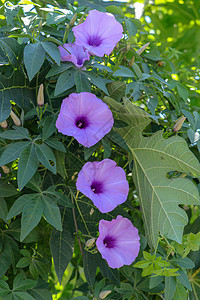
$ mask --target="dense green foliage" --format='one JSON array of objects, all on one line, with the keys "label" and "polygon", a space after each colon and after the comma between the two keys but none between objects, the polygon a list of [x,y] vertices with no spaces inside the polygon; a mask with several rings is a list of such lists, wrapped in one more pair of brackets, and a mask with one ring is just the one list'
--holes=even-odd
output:
[{"label": "dense green foliage", "polygon": [[[87,300],[94,299],[150,299],[199,299],[200,241],[199,193],[200,163],[200,137],[198,131],[200,127],[200,71],[199,58],[200,24],[200,1],[163,0],[145,1],[141,20],[136,19],[132,3],[106,2],[95,0],[73,2],[61,1],[33,1],[26,0],[7,2],[0,0],[0,123],[7,120],[8,128],[0,127],[0,163],[1,169],[0,192],[0,299],[16,300],[67,299]],[[89,148],[85,148],[72,138],[58,133],[55,124],[62,100],[73,92],[79,93],[84,91],[93,93],[110,106],[115,120],[114,127],[100,142]],[[125,35],[108,57],[92,57],[85,64],[86,69],[78,69],[70,62],[61,62],[58,46],[74,40],[72,29],[78,22],[82,22],[89,10],[94,9],[112,13],[123,26]],[[127,201],[108,214],[101,214],[91,201],[76,190],[77,174],[87,161],[99,161],[109,157],[125,170],[130,189]],[[139,230],[141,246],[139,256],[130,266],[124,266],[119,269],[110,269],[94,245],[86,247],[87,240],[98,237],[98,222],[102,219],[111,220],[118,215],[129,218]],[[38,89],[44,83],[45,104],[40,108],[37,104]],[[33,4],[35,8],[25,13],[22,4]],[[177,128],[177,120],[184,115],[186,119],[181,128]],[[11,109],[20,120],[20,125],[10,117]],[[110,291],[106,297],[105,291]]]}]

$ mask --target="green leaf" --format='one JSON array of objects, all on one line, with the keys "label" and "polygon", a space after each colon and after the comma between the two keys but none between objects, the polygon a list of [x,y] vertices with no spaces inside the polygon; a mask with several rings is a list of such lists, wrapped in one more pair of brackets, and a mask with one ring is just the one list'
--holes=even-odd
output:
[{"label": "green leaf", "polygon": [[49,137],[51,138],[49,138],[46,140],[45,141],[46,144],[52,148],[53,148],[59,151],[60,152],[66,153],[66,150],[64,144],[55,138]]},{"label": "green leaf", "polygon": [[135,75],[132,70],[124,66],[120,66],[120,68],[112,75],[115,76],[126,77],[130,77],[135,78]]},{"label": "green leaf", "polygon": [[56,273],[58,277],[59,282],[61,283],[63,273],[67,267],[67,266],[71,259],[73,254],[74,236],[74,232],[73,221],[71,218],[71,214],[67,215],[67,210],[68,209],[64,208],[62,214],[62,223],[63,231],[61,231],[53,230],[50,241],[50,245],[51,251],[53,257],[55,268]]},{"label": "green leaf", "polygon": [[[31,105],[36,103],[36,99],[35,88],[34,86],[28,86],[26,77],[25,76],[24,72],[20,66],[19,68],[14,71],[12,75],[13,76],[8,77],[8,78],[0,74],[0,100],[1,98],[0,105],[0,122],[2,122],[8,118],[10,114],[11,110],[11,106],[10,101],[13,100],[17,105],[23,109],[27,110],[33,107]],[[16,69],[16,65],[15,63],[15,67]]]},{"label": "green leaf", "polygon": [[33,295],[35,300],[52,300],[52,296],[50,291],[46,289],[38,289],[34,288],[36,289],[32,289],[28,292],[32,295]]},{"label": "green leaf", "polygon": [[174,263],[182,268],[189,269],[191,269],[195,267],[195,265],[193,261],[187,257],[184,258],[180,257],[178,258],[174,258],[171,260],[169,261],[174,264]]},{"label": "green leaf", "polygon": [[189,96],[189,94],[186,88],[180,84],[177,84],[177,88],[179,96],[180,96],[186,103]]},{"label": "green leaf", "polygon": [[37,283],[37,281],[29,279],[25,279],[24,281],[24,275],[21,273],[19,273],[15,278],[13,282],[13,291],[17,291],[26,290],[33,288]]},{"label": "green leaf", "polygon": [[57,201],[55,202],[63,206],[70,207],[74,207],[74,206],[70,200],[66,195],[67,194],[64,194],[60,192],[55,191],[55,186],[50,186],[47,190],[43,192],[43,193],[47,195],[53,199],[53,201]]},{"label": "green leaf", "polygon": [[178,276],[178,279],[182,284],[184,286],[191,291],[192,291],[192,287],[189,280],[186,270],[180,269],[176,272],[181,276]]},{"label": "green leaf", "polygon": [[28,75],[30,82],[38,71],[39,71],[43,64],[45,59],[45,51],[42,46],[41,43],[36,43],[34,44],[27,44],[24,49],[24,61],[25,65]]},{"label": "green leaf", "polygon": [[9,60],[10,64],[11,64],[16,67],[17,65],[18,67],[18,58],[20,55],[20,54],[22,47],[17,41],[15,38],[7,37],[2,37],[4,38],[0,38],[0,48],[1,46],[4,50]]},{"label": "green leaf", "polygon": [[31,258],[26,257],[22,257],[24,258],[21,258],[18,262],[16,266],[18,268],[23,268],[27,267],[30,263],[31,262]]},{"label": "green leaf", "polygon": [[60,52],[57,46],[51,42],[43,41],[45,42],[41,42],[42,46],[46,52],[57,65],[60,66],[60,61],[61,59]]},{"label": "green leaf", "polygon": [[103,158],[105,159],[110,157],[112,150],[109,140],[107,137],[105,137],[102,139],[102,143],[104,150],[104,154]]},{"label": "green leaf", "polygon": [[54,174],[56,174],[56,160],[54,155],[52,151],[48,146],[43,143],[43,144],[40,145],[36,144],[36,153],[39,160],[42,164]]},{"label": "green leaf", "polygon": [[137,27],[131,19],[127,18],[125,18],[125,22],[126,26],[129,36],[129,37],[134,36],[137,34]]},{"label": "green leaf", "polygon": [[94,75],[90,72],[85,72],[85,76],[90,80],[90,82],[96,86],[106,94],[108,95],[108,91],[105,85],[104,80],[100,77],[98,77]]},{"label": "green leaf", "polygon": [[198,161],[189,149],[184,139],[177,136],[164,140],[162,136],[162,132],[158,132],[147,138],[142,136],[142,131],[149,123],[149,117],[143,110],[134,105],[130,101],[125,101],[124,105],[118,110],[118,116],[130,126],[119,128],[118,131],[127,143],[131,151],[130,158],[134,161],[133,170],[133,178],[137,191],[139,197],[144,220],[146,235],[150,246],[155,248],[157,241],[158,233],[178,242],[182,242],[183,229],[186,224],[188,219],[185,211],[180,208],[178,204],[192,205],[199,204],[199,195],[196,186],[188,178],[181,178],[167,179],[167,173],[175,170],[195,177],[200,175],[200,167]]},{"label": "green leaf", "polygon": [[13,292],[13,295],[17,297],[18,298],[13,299],[16,300],[14,299],[18,300],[16,299],[25,300],[35,300],[31,295],[25,292]]},{"label": "green leaf", "polygon": [[175,299],[173,298],[176,290],[176,278],[171,276],[169,277],[165,277],[165,299],[168,300]]},{"label": "green leaf", "polygon": [[45,195],[42,196],[44,210],[43,212],[44,216],[49,224],[50,224],[57,229],[57,230],[62,231],[61,217],[59,208],[58,207],[56,203],[56,201],[49,197]]},{"label": "green leaf", "polygon": [[18,171],[17,175],[18,187],[20,191],[22,190],[24,186],[28,183],[38,169],[39,162],[37,158],[34,145],[32,144],[21,152],[18,164]]},{"label": "green leaf", "polygon": [[174,296],[173,300],[174,299],[175,300],[187,300],[188,298],[187,292],[183,285],[178,281],[176,283],[176,290]]},{"label": "green leaf", "polygon": [[107,6],[106,9],[109,13],[120,15],[122,17],[124,17],[124,14],[120,7],[113,5],[109,6]]},{"label": "green leaf", "polygon": [[29,133],[28,135],[28,130],[26,128],[15,126],[13,126],[14,130],[7,130],[1,133],[0,134],[0,138],[8,139],[13,140],[25,139],[29,139],[30,141]]},{"label": "green leaf", "polygon": [[107,87],[110,97],[120,102],[122,97],[126,96],[125,95],[126,88],[126,84],[122,81],[114,81],[110,83],[108,83]]},{"label": "green leaf", "polygon": [[60,94],[73,87],[75,83],[74,82],[74,76],[70,73],[72,72],[67,71],[65,72],[60,75],[56,84],[54,95],[55,93],[55,97],[56,96]]},{"label": "green leaf", "polygon": [[12,143],[8,145],[0,157],[0,166],[5,165],[13,161],[18,158],[23,150],[27,148],[30,144],[30,142],[26,141],[19,141],[21,142]]},{"label": "green leaf", "polygon": [[11,184],[6,182],[6,181],[1,180],[0,183],[0,197],[9,197],[14,195],[18,193],[17,189]]},{"label": "green leaf", "polygon": [[66,62],[60,65],[61,66],[56,66],[56,65],[52,67],[49,71],[46,76],[46,78],[50,78],[51,77],[59,74],[65,71],[74,66],[75,65],[69,62]]},{"label": "green leaf", "polygon": [[78,71],[77,70],[74,74],[74,80],[76,87],[76,89],[77,93],[86,92],[91,92],[91,86],[90,82],[83,73],[84,72]]},{"label": "green leaf", "polygon": [[51,115],[49,116],[45,119],[45,120],[43,124],[42,137],[43,140],[45,140],[49,138],[57,129],[55,125],[56,120],[56,116],[55,115]]},{"label": "green leaf", "polygon": [[39,195],[33,200],[34,199],[29,199],[25,204],[22,211],[21,228],[20,241],[23,241],[28,234],[36,227],[40,220],[42,216],[43,212],[43,204],[41,198],[41,196]]},{"label": "green leaf", "polygon": [[24,205],[29,202],[34,201],[36,202],[38,197],[38,194],[25,194],[27,195],[23,195],[18,198],[14,203],[11,208],[8,214],[7,219],[8,220],[14,217],[22,212],[23,210]]},{"label": "green leaf", "polygon": [[33,277],[33,278],[38,279],[38,274],[40,274],[42,278],[46,281],[48,281],[48,271],[49,273],[48,265],[42,261],[38,260],[39,259],[34,259],[33,261],[32,259],[31,265],[30,263],[29,270],[30,272]]},{"label": "green leaf", "polygon": [[6,201],[5,202],[4,198],[0,197],[0,219],[2,219],[5,223],[6,221],[7,213],[8,213]]},{"label": "green leaf", "polygon": [[64,179],[65,178],[67,173],[66,174],[65,159],[66,154],[57,150],[54,150],[54,152],[56,160],[56,169],[57,173],[61,175]]},{"label": "green leaf", "polygon": [[11,263],[11,260],[9,248],[9,244],[6,240],[3,246],[3,250],[0,253],[0,262],[1,260],[0,269],[0,278],[5,274]]}]

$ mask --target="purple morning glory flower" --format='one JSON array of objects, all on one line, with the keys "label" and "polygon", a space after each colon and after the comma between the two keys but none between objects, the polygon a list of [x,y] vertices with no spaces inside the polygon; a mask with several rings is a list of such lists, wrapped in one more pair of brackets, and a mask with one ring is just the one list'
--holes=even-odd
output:
[{"label": "purple morning glory flower", "polygon": [[109,55],[113,49],[122,37],[123,28],[121,24],[115,20],[114,14],[100,12],[96,10],[90,10],[85,22],[74,27],[73,30],[74,36],[75,34],[76,41],[75,43],[86,48],[89,52],[93,54],[101,57],[105,54]]},{"label": "purple morning glory flower", "polygon": [[[64,44],[63,47],[61,46],[58,47],[59,50],[61,55],[61,60],[64,61],[70,61],[78,68],[82,68],[85,61],[88,60],[90,56],[88,51],[86,51],[83,47],[72,43],[67,43],[69,44]],[[68,50],[65,50],[66,49]]]},{"label": "purple morning glory flower", "polygon": [[118,215],[117,218],[111,221],[101,220],[99,223],[99,232],[100,234],[96,242],[97,247],[103,258],[107,261],[108,265],[112,268],[119,268],[125,265],[129,265],[135,260],[138,255],[140,247],[140,243],[139,242],[140,238],[138,234],[138,229],[133,226],[132,222],[128,219]]},{"label": "purple morning glory flower", "polygon": [[103,213],[106,213],[111,211],[119,205],[126,201],[129,190],[129,187],[125,172],[121,167],[117,166],[115,161],[108,159],[101,160],[103,161],[88,162],[84,165],[81,171],[79,172],[78,177],[76,184],[78,190],[80,191],[86,196],[93,201],[94,205]]},{"label": "purple morning glory flower", "polygon": [[93,93],[83,92],[78,94],[74,93],[70,94],[69,97],[63,100],[56,124],[58,131],[65,135],[73,136],[78,142],[86,147],[90,147],[95,144],[105,136],[111,129],[113,125],[114,121],[113,116],[111,111],[108,107],[101,99],[97,98]]}]

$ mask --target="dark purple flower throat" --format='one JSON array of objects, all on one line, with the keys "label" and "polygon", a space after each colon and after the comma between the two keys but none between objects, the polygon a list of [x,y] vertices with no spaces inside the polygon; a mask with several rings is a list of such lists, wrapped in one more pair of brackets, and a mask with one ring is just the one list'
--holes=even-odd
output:
[{"label": "dark purple flower throat", "polygon": [[116,243],[116,240],[112,237],[108,236],[104,238],[103,242],[106,248],[114,248]]},{"label": "dark purple flower throat", "polygon": [[100,37],[96,36],[91,36],[93,37],[89,37],[88,42],[89,45],[95,47],[99,46],[100,45],[102,41]]},{"label": "dark purple flower throat", "polygon": [[99,182],[93,181],[95,182],[92,182],[91,186],[91,190],[96,194],[102,193],[103,191],[103,184]]},{"label": "dark purple flower throat", "polygon": [[88,127],[89,123],[86,117],[82,116],[83,117],[78,117],[76,120],[76,126],[80,129],[84,129]]}]

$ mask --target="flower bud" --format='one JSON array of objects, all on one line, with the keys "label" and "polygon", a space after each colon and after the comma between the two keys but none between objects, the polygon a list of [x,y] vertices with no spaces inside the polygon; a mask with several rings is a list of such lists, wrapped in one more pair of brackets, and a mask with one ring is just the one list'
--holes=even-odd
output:
[{"label": "flower bud", "polygon": [[85,246],[89,248],[90,247],[92,247],[95,242],[95,238],[90,238],[92,239],[87,240],[85,244]]},{"label": "flower bud", "polygon": [[181,128],[183,124],[186,119],[186,117],[185,116],[181,116],[176,122],[173,128],[174,133],[175,132],[178,132]]},{"label": "flower bud", "polygon": [[150,42],[146,44],[136,51],[137,54],[140,55],[144,52],[145,49],[149,46]]},{"label": "flower bud", "polygon": [[77,13],[75,13],[70,21],[69,25],[70,23],[70,26],[73,26],[75,22],[77,17]]},{"label": "flower bud", "polygon": [[41,84],[38,91],[37,102],[37,103],[39,106],[43,106],[44,104],[44,94],[43,90],[44,88],[43,84]]},{"label": "flower bud", "polygon": [[16,126],[20,126],[21,125],[21,121],[13,111],[11,109],[11,111],[10,115],[13,121]]},{"label": "flower bud", "polygon": [[129,42],[126,46],[126,51],[127,53],[130,49],[130,44]]},{"label": "flower bud", "polygon": [[108,295],[113,291],[110,290],[106,290],[108,291],[102,291],[99,295],[100,300],[101,299],[105,299],[107,296]]},{"label": "flower bud", "polygon": [[0,167],[2,168],[2,169],[5,174],[7,174],[11,171],[10,170],[7,166],[4,165]]},{"label": "flower bud", "polygon": [[8,126],[8,124],[6,120],[2,122],[1,121],[0,126],[4,129],[6,129]]},{"label": "flower bud", "polygon": [[132,67],[135,60],[135,56],[133,56],[129,62],[129,66]]},{"label": "flower bud", "polygon": [[194,134],[194,142],[192,143],[195,143],[199,140],[200,136],[199,132],[197,130]]},{"label": "flower bud", "polygon": [[82,15],[78,23],[78,25],[82,23],[83,23],[84,15]]}]

